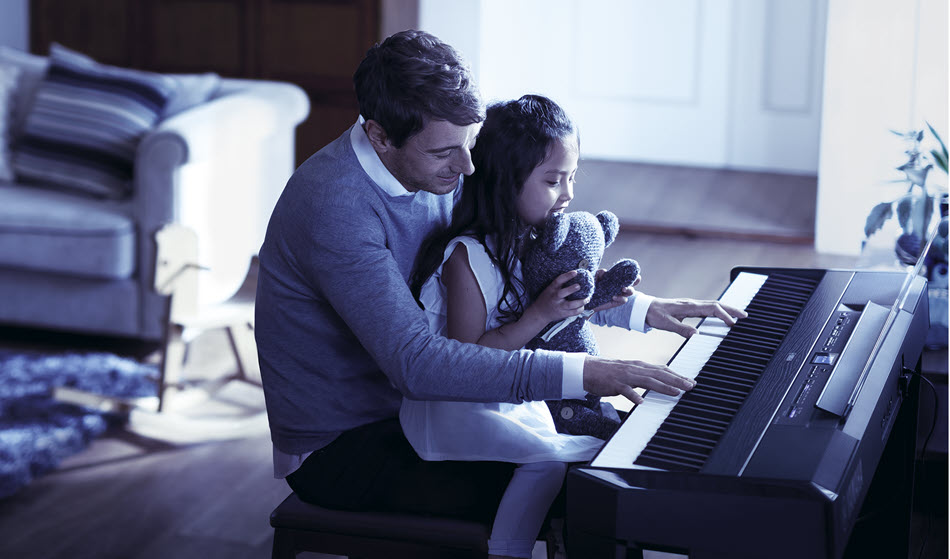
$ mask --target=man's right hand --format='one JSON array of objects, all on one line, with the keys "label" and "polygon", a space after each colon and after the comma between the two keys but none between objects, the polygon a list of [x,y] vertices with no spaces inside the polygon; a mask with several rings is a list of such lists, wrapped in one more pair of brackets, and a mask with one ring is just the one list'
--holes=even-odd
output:
[{"label": "man's right hand", "polygon": [[656,365],[635,360],[610,359],[589,355],[585,357],[583,372],[583,389],[594,396],[609,396],[622,395],[635,404],[642,404],[643,398],[633,389],[640,388],[652,390],[668,395],[678,395],[681,391],[690,390],[695,386],[695,382],[674,372],[666,366]]}]

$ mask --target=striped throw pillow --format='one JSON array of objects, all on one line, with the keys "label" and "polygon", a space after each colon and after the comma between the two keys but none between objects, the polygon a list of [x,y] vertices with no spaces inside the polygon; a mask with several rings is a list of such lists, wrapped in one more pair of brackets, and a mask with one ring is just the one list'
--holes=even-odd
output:
[{"label": "striped throw pillow", "polygon": [[38,88],[21,134],[14,148],[14,166],[18,179],[69,188],[100,197],[125,198],[131,193],[135,152],[139,141],[158,121],[175,90],[174,80],[160,74],[108,66],[57,44],[51,46],[49,68]]}]

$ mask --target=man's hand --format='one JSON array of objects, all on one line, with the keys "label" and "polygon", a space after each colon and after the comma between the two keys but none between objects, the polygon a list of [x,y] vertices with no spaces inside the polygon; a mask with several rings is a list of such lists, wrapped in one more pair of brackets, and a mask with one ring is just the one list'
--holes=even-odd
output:
[{"label": "man's hand", "polygon": [[583,389],[594,396],[609,396],[622,395],[635,404],[642,404],[643,398],[633,389],[640,388],[652,390],[668,395],[678,395],[681,391],[692,389],[696,382],[679,375],[666,367],[633,360],[608,359],[588,354],[585,358],[583,373]]},{"label": "man's hand", "polygon": [[646,315],[646,322],[648,326],[677,333],[684,337],[688,338],[697,332],[697,329],[681,321],[687,318],[715,317],[720,319],[728,325],[733,326],[737,318],[746,318],[748,314],[737,308],[725,305],[717,301],[699,301],[687,299],[666,299],[656,298],[650,305]]}]

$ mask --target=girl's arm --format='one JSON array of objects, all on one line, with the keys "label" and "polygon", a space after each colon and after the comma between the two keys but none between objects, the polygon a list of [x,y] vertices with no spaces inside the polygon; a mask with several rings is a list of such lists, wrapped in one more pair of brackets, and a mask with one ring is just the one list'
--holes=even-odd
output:
[{"label": "girl's arm", "polygon": [[575,284],[563,288],[559,287],[577,274],[574,270],[557,277],[526,310],[518,320],[486,332],[487,306],[474,273],[470,265],[466,246],[460,242],[444,265],[442,276],[446,291],[447,337],[464,342],[470,342],[489,347],[510,350],[520,349],[552,321],[580,314],[588,299],[566,300],[567,296],[577,291],[581,287]]}]

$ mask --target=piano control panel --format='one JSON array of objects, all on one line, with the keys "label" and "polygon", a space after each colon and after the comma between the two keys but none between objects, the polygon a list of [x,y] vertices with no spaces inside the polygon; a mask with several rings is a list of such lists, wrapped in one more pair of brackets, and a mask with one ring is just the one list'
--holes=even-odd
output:
[{"label": "piano control panel", "polygon": [[822,391],[828,381],[854,330],[862,312],[843,308],[829,321],[814,347],[812,354],[803,365],[803,375],[799,375],[800,379],[795,398],[776,422],[782,424],[803,424],[807,423]]}]

